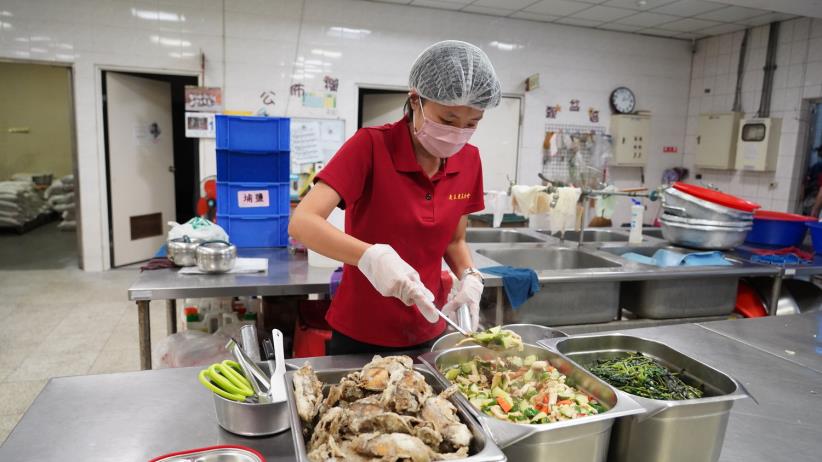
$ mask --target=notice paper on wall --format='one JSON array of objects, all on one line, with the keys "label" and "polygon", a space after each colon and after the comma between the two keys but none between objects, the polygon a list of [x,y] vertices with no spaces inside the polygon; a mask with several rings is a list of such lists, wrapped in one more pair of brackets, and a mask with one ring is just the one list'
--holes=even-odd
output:
[{"label": "notice paper on wall", "polygon": [[345,124],[344,120],[334,119],[293,118],[291,122],[291,150],[292,172],[299,173],[300,165],[318,162],[327,162],[342,145],[344,141]]}]

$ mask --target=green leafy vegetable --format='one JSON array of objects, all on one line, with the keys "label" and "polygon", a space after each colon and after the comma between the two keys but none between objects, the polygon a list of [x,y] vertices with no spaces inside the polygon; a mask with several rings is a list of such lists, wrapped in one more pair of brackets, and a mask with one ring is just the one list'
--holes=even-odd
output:
[{"label": "green leafy vegetable", "polygon": [[588,370],[622,391],[646,398],[662,400],[677,400],[695,399],[703,397],[703,391],[687,384],[680,379],[677,374],[673,373],[653,360],[639,353],[635,353],[619,358],[598,360]]},{"label": "green leafy vegetable", "polygon": [[457,347],[467,343],[476,343],[491,349],[498,350],[510,350],[523,351],[524,348],[522,338],[514,332],[509,330],[503,329],[499,326],[495,326],[483,331],[474,333],[469,337],[464,339],[457,343]]}]

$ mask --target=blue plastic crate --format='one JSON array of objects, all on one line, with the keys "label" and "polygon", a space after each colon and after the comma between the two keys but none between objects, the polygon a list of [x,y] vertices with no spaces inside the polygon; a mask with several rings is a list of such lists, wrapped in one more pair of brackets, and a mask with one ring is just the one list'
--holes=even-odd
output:
[{"label": "blue plastic crate", "polygon": [[284,118],[236,116],[216,115],[215,127],[216,131],[216,148],[236,151],[259,152],[290,151],[290,118]]},{"label": "blue plastic crate", "polygon": [[288,151],[268,152],[245,152],[225,150],[217,150],[217,181],[240,182],[288,182],[290,178],[290,155]]},{"label": "blue plastic crate", "polygon": [[242,215],[246,216],[255,215],[288,215],[290,206],[290,183],[222,182],[217,181],[217,213],[228,215]]},{"label": "blue plastic crate", "polygon": [[217,222],[228,233],[229,241],[238,247],[245,248],[284,247],[288,246],[288,215],[274,215],[270,216],[258,215],[253,216],[243,215],[225,215],[217,214]]}]

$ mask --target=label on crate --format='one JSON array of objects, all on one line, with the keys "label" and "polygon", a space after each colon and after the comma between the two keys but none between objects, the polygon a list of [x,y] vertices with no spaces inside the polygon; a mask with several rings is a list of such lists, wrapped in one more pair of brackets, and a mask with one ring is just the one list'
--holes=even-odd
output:
[{"label": "label on crate", "polygon": [[269,194],[269,190],[250,190],[248,191],[238,191],[238,206],[242,208],[270,207]]}]

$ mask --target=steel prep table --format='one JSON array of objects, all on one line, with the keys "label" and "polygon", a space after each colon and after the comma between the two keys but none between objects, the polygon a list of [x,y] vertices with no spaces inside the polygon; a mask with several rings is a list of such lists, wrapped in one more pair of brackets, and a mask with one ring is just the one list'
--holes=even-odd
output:
[{"label": "steel prep table", "polygon": [[[238,249],[238,256],[243,257],[268,258],[268,273],[250,274],[195,275],[179,275],[177,269],[144,270],[128,290],[129,300],[137,302],[140,357],[141,369],[151,369],[151,349],[149,303],[153,300],[166,300],[167,331],[169,335],[177,332],[177,313],[176,300],[186,298],[305,295],[310,294],[328,294],[330,281],[334,269],[309,266],[306,253],[291,254],[286,248],[269,248],[265,249]],[[502,311],[502,298],[501,277],[486,275],[486,287],[497,287],[498,313]],[[475,256],[478,262],[488,262],[480,256]]]},{"label": "steel prep table", "polygon": [[[238,444],[256,448],[270,461],[294,460],[291,432],[263,438],[243,438],[225,432],[216,425],[211,394],[196,381],[199,368],[182,368],[103,375],[59,378],[50,381],[0,448],[0,461],[143,461],[174,451],[223,444]],[[817,339],[814,335],[822,322],[822,313],[808,313],[800,315],[633,329],[628,334],[659,340],[738,379],[758,401],[758,405],[749,399],[738,401],[733,408],[720,461],[725,462],[782,461],[805,462],[818,461],[822,450],[819,430],[822,426],[822,350],[816,351]],[[364,356],[340,356],[309,359],[315,367],[359,367],[371,358]],[[777,353],[785,350],[795,351],[788,359]],[[292,365],[305,360],[291,360]]]}]

